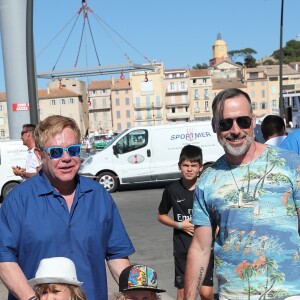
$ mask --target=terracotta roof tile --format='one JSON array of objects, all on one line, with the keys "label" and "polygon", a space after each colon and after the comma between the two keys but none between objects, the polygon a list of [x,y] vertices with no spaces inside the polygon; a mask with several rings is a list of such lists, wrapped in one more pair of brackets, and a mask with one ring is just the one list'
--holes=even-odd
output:
[{"label": "terracotta roof tile", "polygon": [[115,79],[112,81],[113,83],[111,87],[112,90],[118,90],[131,89],[130,82],[130,80],[126,78],[124,79]]},{"label": "terracotta roof tile", "polygon": [[52,89],[38,90],[38,95],[39,99],[48,99],[68,97],[80,97],[81,95],[72,91],[68,89],[64,88],[60,89],[58,88],[56,89]]},{"label": "terracotta roof tile", "polygon": [[88,91],[96,90],[109,89],[111,88],[112,82],[111,80],[101,80],[99,81],[91,81],[88,88]]},{"label": "terracotta roof tile", "polygon": [[198,77],[209,76],[208,74],[208,70],[206,69],[193,69],[189,70],[190,77]]}]

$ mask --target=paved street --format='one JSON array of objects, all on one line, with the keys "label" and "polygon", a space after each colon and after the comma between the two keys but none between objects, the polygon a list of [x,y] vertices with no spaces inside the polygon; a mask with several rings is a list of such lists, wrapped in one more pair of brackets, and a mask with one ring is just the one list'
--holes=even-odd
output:
[{"label": "paved street", "polygon": [[[172,247],[172,229],[166,227],[159,223],[156,218],[157,210],[163,190],[163,186],[159,187],[147,186],[142,189],[138,186],[134,191],[124,187],[121,191],[112,194],[118,207],[124,223],[137,252],[130,257],[132,263],[142,263],[153,267],[158,272],[158,281],[159,287],[166,289],[167,293],[161,294],[163,300],[171,300],[176,298],[176,290],[173,285],[174,273]],[[117,285],[109,275],[108,282],[110,300],[114,291],[117,291]],[[0,285],[0,300],[5,299],[7,292],[3,285]]]}]

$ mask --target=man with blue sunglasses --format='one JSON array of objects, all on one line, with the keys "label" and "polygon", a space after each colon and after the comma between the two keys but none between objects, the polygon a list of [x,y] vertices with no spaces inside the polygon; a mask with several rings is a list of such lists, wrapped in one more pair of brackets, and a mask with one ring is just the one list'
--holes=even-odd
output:
[{"label": "man with blue sunglasses", "polygon": [[83,288],[89,300],[102,300],[107,299],[106,261],[114,279],[118,282],[119,276],[122,270],[130,265],[128,256],[134,253],[134,249],[123,224],[117,208],[111,196],[99,183],[78,174],[80,166],[81,135],[79,127],[74,120],[66,117],[55,115],[47,118],[39,123],[35,131],[36,153],[43,167],[38,175],[26,181],[11,191],[5,199],[1,208],[0,215],[0,277],[9,290],[9,299],[35,299],[33,290],[27,283],[27,279],[33,278],[35,274],[41,259],[58,256],[68,257],[75,263],[79,280],[83,282]]},{"label": "man with blue sunglasses", "polygon": [[231,88],[222,91],[213,99],[212,108],[213,113],[212,126],[214,131],[217,135],[219,143],[223,146],[225,154],[202,174],[194,193],[193,215],[192,222],[195,226],[193,238],[188,254],[185,278],[185,300],[191,300],[196,299],[197,290],[203,281],[209,261],[211,244],[214,241],[215,266],[219,298],[223,300],[270,299],[284,299],[290,296],[300,297],[300,235],[300,157],[295,153],[273,146],[262,144],[255,141],[253,130],[256,124],[249,95],[240,89]]}]

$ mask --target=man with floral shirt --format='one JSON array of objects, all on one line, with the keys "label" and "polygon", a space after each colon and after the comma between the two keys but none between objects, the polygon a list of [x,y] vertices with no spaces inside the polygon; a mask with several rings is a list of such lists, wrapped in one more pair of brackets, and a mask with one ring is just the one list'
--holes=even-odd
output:
[{"label": "man with floral shirt", "polygon": [[279,148],[269,146],[255,142],[253,132],[256,123],[256,119],[252,111],[251,101],[249,95],[241,90],[232,88],[220,92],[215,98],[212,105],[213,113],[212,126],[218,137],[219,142],[225,150],[225,154],[203,174],[195,191],[193,213],[193,222],[195,229],[192,243],[189,249],[187,263],[185,287],[185,300],[195,299],[198,286],[202,284],[206,270],[215,229],[220,227],[214,244],[216,273],[218,281],[220,300],[283,299],[287,297],[300,295],[300,239],[299,235],[300,203],[300,157],[295,153]]}]

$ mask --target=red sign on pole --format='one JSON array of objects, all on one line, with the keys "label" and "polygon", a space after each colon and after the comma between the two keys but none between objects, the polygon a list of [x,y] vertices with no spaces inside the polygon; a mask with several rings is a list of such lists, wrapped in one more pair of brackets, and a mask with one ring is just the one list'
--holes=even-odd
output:
[{"label": "red sign on pole", "polygon": [[12,105],[13,111],[28,111],[29,109],[29,102],[25,102],[27,103],[13,103]]}]

